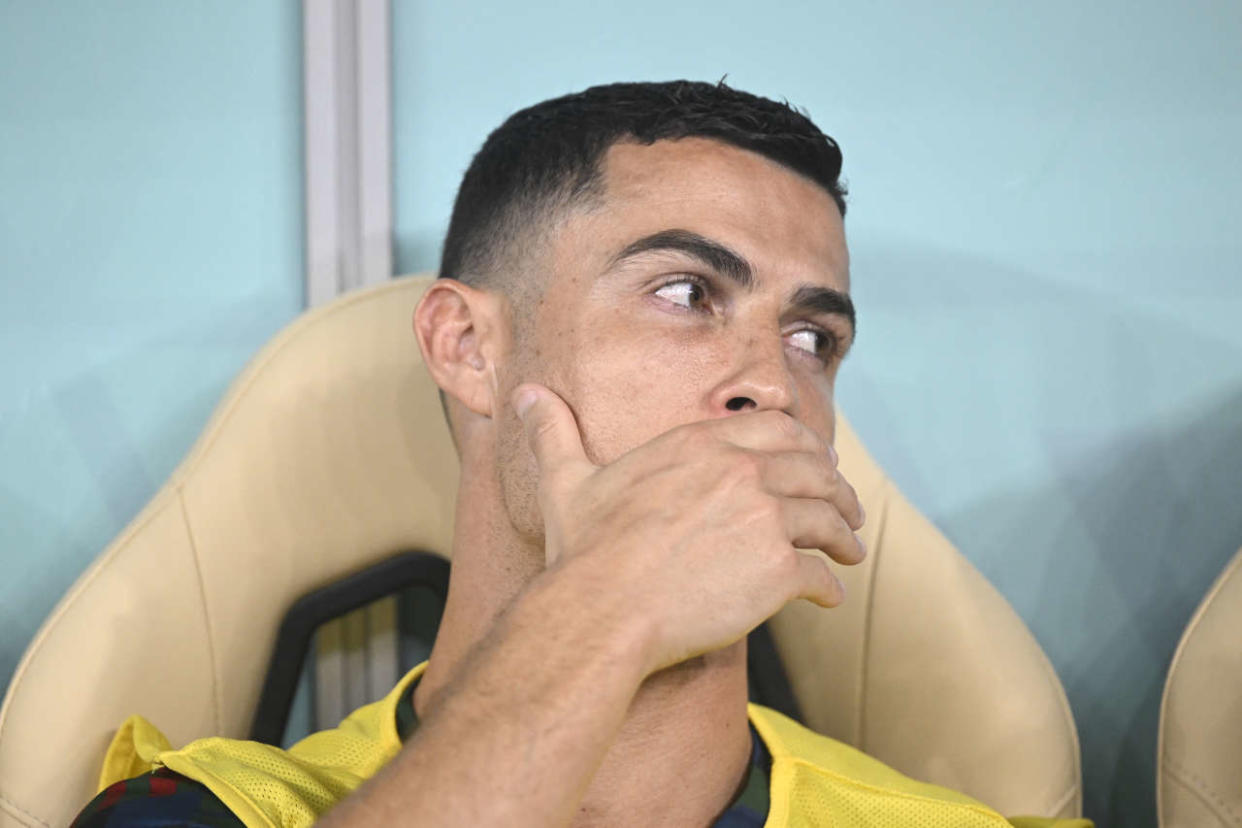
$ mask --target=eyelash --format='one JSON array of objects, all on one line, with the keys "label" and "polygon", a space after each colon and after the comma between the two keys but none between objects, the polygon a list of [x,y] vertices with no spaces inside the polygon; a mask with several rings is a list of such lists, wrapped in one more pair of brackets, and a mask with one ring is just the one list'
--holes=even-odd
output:
[{"label": "eyelash", "polygon": [[[824,362],[829,363],[840,356],[840,338],[832,332],[816,326],[808,326],[789,332],[796,333],[807,331],[816,334],[821,344],[816,350],[814,357]],[[711,283],[702,277],[692,273],[683,273],[670,278],[657,285],[652,292],[657,292],[668,286],[683,283],[694,284],[703,294],[703,301],[709,300],[713,292]],[[690,312],[706,312],[700,307],[693,306],[684,309]]]},{"label": "eyelash", "polygon": [[830,332],[819,328],[812,327],[799,329],[790,333],[797,333],[803,331],[808,331],[817,335],[821,344],[816,350],[815,356],[826,363],[830,362],[838,356],[840,350],[838,338]]},{"label": "eyelash", "polygon": [[[655,287],[652,292],[655,293],[669,286],[684,283],[692,284],[698,287],[704,295],[704,299],[710,298],[712,291],[711,286],[706,279],[697,275],[696,274],[678,274],[678,275],[668,279]],[[687,308],[687,310],[696,310],[693,308]]]}]

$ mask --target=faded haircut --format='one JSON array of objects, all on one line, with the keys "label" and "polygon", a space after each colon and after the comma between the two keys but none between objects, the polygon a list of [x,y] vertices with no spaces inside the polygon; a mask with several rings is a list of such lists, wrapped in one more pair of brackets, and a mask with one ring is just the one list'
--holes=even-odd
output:
[{"label": "faded haircut", "polygon": [[488,137],[466,171],[456,199],[443,250],[439,276],[512,295],[520,287],[511,282],[540,241],[540,234],[560,212],[603,196],[601,160],[611,146],[623,141],[644,144],[691,137],[711,138],[761,155],[813,180],[831,195],[844,217],[846,189],[840,180],[842,154],[836,142],[821,131],[804,113],[788,105],[718,84],[684,81],[608,84],[539,103],[513,114]]}]

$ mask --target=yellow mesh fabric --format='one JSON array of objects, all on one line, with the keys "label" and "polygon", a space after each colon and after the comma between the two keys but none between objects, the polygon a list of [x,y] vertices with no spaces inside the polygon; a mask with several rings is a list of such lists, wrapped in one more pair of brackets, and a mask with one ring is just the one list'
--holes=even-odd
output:
[{"label": "yellow mesh fabric", "polygon": [[840,826],[844,828],[907,828],[912,825],[927,828],[1008,828],[1008,823],[998,814],[984,807],[928,798],[895,790],[873,787],[827,772],[822,768],[795,760],[790,760],[788,814],[785,820],[776,824],[797,828],[809,828],[813,826]]},{"label": "yellow mesh fabric", "polygon": [[[375,773],[401,749],[396,727],[396,705],[410,683],[421,675],[425,664],[410,671],[385,699],[359,709],[336,728],[311,735],[286,751],[259,743],[219,738],[202,739],[174,752],[156,728],[136,717],[126,722],[108,750],[101,786],[163,766],[203,783],[250,828],[300,828],[308,826]],[[963,794],[912,780],[849,746],[820,735],[769,709],[751,704],[750,717],[773,758],[767,828],[818,826],[833,828],[1010,828],[1011,823],[989,808]],[[1012,825],[1027,828],[1091,828],[1086,820],[1014,820]]]},{"label": "yellow mesh fabric", "polygon": [[423,673],[424,664],[408,673],[384,699],[358,709],[336,728],[312,734],[286,751],[261,743],[212,737],[195,741],[179,751],[168,750],[168,744],[154,727],[137,716],[127,722],[108,749],[101,786],[163,766],[204,784],[250,828],[298,828],[308,826],[375,773],[401,750],[396,727],[396,705],[407,687]]},{"label": "yellow mesh fabric", "polygon": [[1091,828],[1086,820],[1039,820],[1011,823],[993,810],[966,795],[909,778],[852,747],[819,734],[770,709],[751,704],[750,717],[773,758],[769,816],[765,826],[796,828],[902,828],[913,825],[923,828],[1008,828],[1015,824],[1032,828]]},{"label": "yellow mesh fabric", "polygon": [[203,782],[248,826],[307,826],[357,787],[366,778],[346,767],[322,767],[311,763],[290,761],[290,755],[276,748],[256,743],[221,739],[206,739],[194,743],[185,749],[161,757],[161,763],[172,770]]},{"label": "yellow mesh fabric", "polygon": [[114,736],[107,751],[99,779],[98,791],[102,791],[115,782],[135,777],[150,770],[156,757],[162,752],[171,750],[171,745],[163,734],[152,724],[141,716],[133,715],[123,723]]}]

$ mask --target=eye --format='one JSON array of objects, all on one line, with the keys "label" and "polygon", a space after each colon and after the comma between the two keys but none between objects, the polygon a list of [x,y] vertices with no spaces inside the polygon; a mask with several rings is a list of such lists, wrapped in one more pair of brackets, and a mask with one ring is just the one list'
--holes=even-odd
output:
[{"label": "eye", "polygon": [[706,297],[706,291],[703,285],[695,279],[680,279],[665,284],[655,291],[656,295],[680,306],[692,309],[702,304]]},{"label": "eye", "polygon": [[795,348],[806,351],[810,355],[826,361],[831,358],[836,349],[835,337],[822,331],[811,329],[800,329],[789,334],[789,339]]}]

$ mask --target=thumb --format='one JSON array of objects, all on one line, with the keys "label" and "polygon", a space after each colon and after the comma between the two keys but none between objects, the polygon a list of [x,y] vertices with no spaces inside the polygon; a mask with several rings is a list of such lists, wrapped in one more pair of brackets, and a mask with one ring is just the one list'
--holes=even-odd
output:
[{"label": "thumb", "polygon": [[526,383],[515,388],[512,397],[513,406],[524,427],[530,446],[542,473],[547,475],[567,466],[584,464],[590,465],[581,441],[581,436],[573,413],[561,397],[545,386],[535,383]]}]

